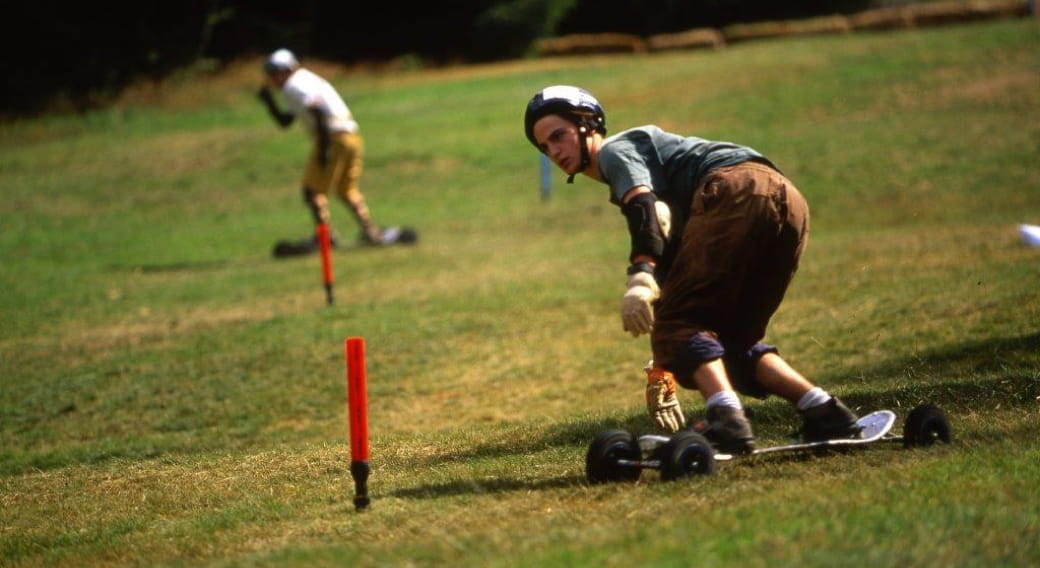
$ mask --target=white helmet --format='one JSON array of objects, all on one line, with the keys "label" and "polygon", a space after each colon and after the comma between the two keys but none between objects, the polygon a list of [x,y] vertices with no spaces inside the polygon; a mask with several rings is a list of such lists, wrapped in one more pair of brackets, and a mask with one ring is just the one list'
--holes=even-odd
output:
[{"label": "white helmet", "polygon": [[527,106],[524,119],[525,133],[530,142],[538,148],[533,132],[534,124],[543,117],[552,114],[558,114],[580,127],[584,127],[588,131],[597,131],[605,135],[607,131],[605,112],[598,100],[589,92],[581,88],[568,85],[553,85],[545,88],[537,92],[530,100]]},{"label": "white helmet", "polygon": [[299,63],[295,56],[290,50],[282,48],[275,51],[269,56],[264,65],[264,69],[267,74],[271,74],[276,72],[293,71],[299,67]]}]

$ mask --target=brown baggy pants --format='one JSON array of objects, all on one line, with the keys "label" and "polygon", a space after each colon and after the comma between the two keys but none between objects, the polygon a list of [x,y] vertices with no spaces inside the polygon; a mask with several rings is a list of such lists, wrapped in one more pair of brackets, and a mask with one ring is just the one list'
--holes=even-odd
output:
[{"label": "brown baggy pants", "polygon": [[[682,356],[692,337],[699,332],[708,332],[721,342],[728,352],[746,350],[764,338],[768,322],[779,306],[796,271],[808,238],[809,212],[806,202],[794,185],[775,169],[755,161],[710,171],[697,187],[671,270],[662,285],[661,297],[655,308],[655,321],[651,339],[655,365],[669,370],[677,356]],[[676,377],[686,383],[689,377]]]}]

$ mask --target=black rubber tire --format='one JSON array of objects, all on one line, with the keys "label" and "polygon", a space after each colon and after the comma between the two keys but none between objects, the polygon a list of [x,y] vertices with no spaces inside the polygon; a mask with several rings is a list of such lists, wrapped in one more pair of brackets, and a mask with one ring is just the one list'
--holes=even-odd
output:
[{"label": "black rubber tire", "polygon": [[903,431],[903,439],[905,447],[919,446],[923,447],[930,446],[937,442],[951,443],[951,429],[944,412],[938,407],[931,405],[922,405],[913,409],[906,418]]},{"label": "black rubber tire", "polygon": [[402,244],[415,244],[418,240],[419,236],[416,230],[412,228],[408,227],[402,227],[400,236],[398,237],[396,242]]},{"label": "black rubber tire", "polygon": [[302,239],[298,241],[280,240],[274,246],[272,250],[272,256],[275,258],[288,258],[308,255],[318,251],[318,245],[311,239]]},{"label": "black rubber tire", "polygon": [[701,434],[694,431],[683,431],[674,435],[664,447],[661,453],[661,480],[670,481],[686,478],[697,475],[712,475],[715,471],[716,465],[714,448],[707,438]]},{"label": "black rubber tire", "polygon": [[624,430],[609,430],[603,432],[596,437],[590,445],[586,458],[586,476],[589,484],[597,484],[613,482],[634,482],[639,479],[641,472],[641,467],[622,465],[617,462],[622,459],[635,461],[641,459],[641,452],[637,441],[632,434]]}]

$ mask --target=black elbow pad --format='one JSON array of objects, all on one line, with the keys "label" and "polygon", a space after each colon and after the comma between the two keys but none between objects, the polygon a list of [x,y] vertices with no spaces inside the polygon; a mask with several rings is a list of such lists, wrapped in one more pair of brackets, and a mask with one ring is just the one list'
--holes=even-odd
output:
[{"label": "black elbow pad", "polygon": [[630,261],[640,255],[647,255],[659,261],[665,249],[665,238],[657,216],[655,204],[658,200],[652,192],[645,192],[637,195],[621,206],[621,212],[626,218],[631,239],[631,246]]}]

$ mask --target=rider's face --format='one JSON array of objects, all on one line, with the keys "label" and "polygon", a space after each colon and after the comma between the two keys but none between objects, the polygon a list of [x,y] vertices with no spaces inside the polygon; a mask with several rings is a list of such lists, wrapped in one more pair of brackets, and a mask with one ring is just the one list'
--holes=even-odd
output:
[{"label": "rider's face", "polygon": [[292,75],[292,71],[274,71],[267,75],[269,82],[275,87],[280,89],[284,86],[288,79]]},{"label": "rider's face", "polygon": [[567,174],[573,174],[580,173],[581,161],[581,153],[578,127],[572,122],[556,114],[550,114],[538,120],[533,127],[533,132],[538,148],[547,156],[563,171]]}]

